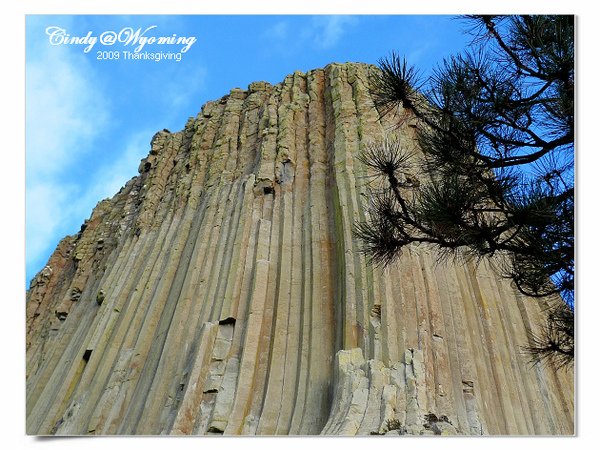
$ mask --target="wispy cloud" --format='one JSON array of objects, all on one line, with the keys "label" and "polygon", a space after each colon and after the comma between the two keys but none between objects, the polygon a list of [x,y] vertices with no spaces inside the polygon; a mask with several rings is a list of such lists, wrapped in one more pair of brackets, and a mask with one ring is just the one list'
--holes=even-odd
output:
[{"label": "wispy cloud", "polygon": [[122,146],[115,153],[118,157],[112,160],[107,164],[101,167],[96,171],[86,187],[84,195],[81,198],[73,207],[78,210],[78,214],[90,214],[93,207],[100,200],[114,196],[127,181],[137,174],[137,169],[141,159],[147,156],[150,149],[150,142],[154,132],[150,130],[145,130],[132,134]]},{"label": "wispy cloud", "polygon": [[267,54],[275,53],[275,54],[288,56],[296,51],[301,46],[299,36],[296,36],[297,32],[291,25],[289,20],[279,20],[270,26],[263,29],[260,35],[260,39],[267,44],[262,47],[262,51]]},{"label": "wispy cloud", "polygon": [[[26,194],[26,255],[28,279],[35,275],[30,271],[39,269],[44,262],[40,260],[48,254],[50,244],[60,229],[60,225],[69,219],[69,200],[75,196],[76,186],[61,184],[51,181],[45,182],[39,181],[34,183],[28,183]],[[53,245],[58,244],[54,241]]]},{"label": "wispy cloud", "polygon": [[189,66],[179,68],[173,75],[170,81],[162,86],[164,93],[164,97],[168,99],[170,106],[175,110],[183,106],[196,96],[199,92],[203,90],[205,86],[207,74],[207,70],[202,66]]},{"label": "wispy cloud", "polygon": [[334,47],[342,38],[345,33],[352,27],[358,23],[358,18],[354,16],[338,15],[334,15],[332,16],[318,16],[313,19],[309,32],[314,43],[319,47],[326,49]]},{"label": "wispy cloud", "polygon": [[94,139],[108,129],[109,107],[101,98],[105,93],[98,90],[93,71],[75,58],[45,54],[28,64],[27,101],[27,146],[26,227],[27,239],[26,254],[28,270],[38,270],[48,254],[57,243],[57,237],[76,230],[67,228],[65,224],[77,224],[90,215],[93,208],[99,200],[113,196],[136,172],[140,160],[148,154],[152,130],[139,131],[127,137],[121,147],[112,150],[115,157],[89,171],[85,181],[70,176],[70,170],[86,156],[86,150]]},{"label": "wispy cloud", "polygon": [[85,59],[79,55],[70,55],[66,52],[53,48],[54,52],[45,52],[28,62],[26,78],[27,82],[26,110],[27,118],[27,173],[33,178],[57,175],[70,161],[76,160],[108,122],[108,106],[105,98],[99,90]]},{"label": "wispy cloud", "polygon": [[359,20],[356,16],[338,15],[324,15],[322,16],[316,16],[299,22],[291,19],[278,21],[263,31],[261,37],[265,40],[271,43],[272,48],[280,52],[288,53],[291,51],[297,51],[303,49],[308,45],[314,49],[321,50],[328,50],[335,47],[349,30],[357,24]]},{"label": "wispy cloud", "polygon": [[262,37],[271,40],[282,40],[287,38],[289,30],[289,25],[287,21],[279,21],[267,28],[262,32]]},{"label": "wispy cloud", "polygon": [[90,145],[106,128],[109,117],[109,107],[104,93],[99,90],[99,83],[86,60],[81,56],[54,48],[47,51],[39,47],[29,48],[26,75],[26,254],[28,270],[37,270],[52,246],[57,245],[52,238],[58,233],[65,233],[65,225],[71,221],[77,213],[72,200],[81,188],[81,183],[69,173],[85,154]]},{"label": "wispy cloud", "polygon": [[[63,236],[77,231],[99,200],[112,196],[132,177],[136,175],[140,159],[148,154],[152,134],[163,126],[158,124],[180,121],[176,112],[187,108],[194,98],[205,87],[206,69],[198,63],[156,63],[148,67],[150,75],[135,80],[138,84],[131,94],[135,101],[122,102],[122,96],[129,95],[125,82],[117,76],[118,66],[98,65],[87,55],[69,48],[49,46],[44,31],[49,19],[34,17],[27,19],[26,120],[26,260],[28,280],[40,270],[53,249]],[[106,26],[117,29],[120,23],[131,22],[130,17],[112,19]],[[70,18],[51,18],[67,29],[75,28]],[[139,71],[144,65],[132,63],[127,70]],[[135,108],[144,108],[138,115]],[[145,94],[140,100],[140,91]],[[147,111],[153,108],[154,114]]]}]

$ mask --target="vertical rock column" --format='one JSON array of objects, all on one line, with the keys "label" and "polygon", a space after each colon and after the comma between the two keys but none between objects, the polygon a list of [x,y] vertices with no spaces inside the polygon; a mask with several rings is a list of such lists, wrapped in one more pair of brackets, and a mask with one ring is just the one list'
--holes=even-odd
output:
[{"label": "vertical rock column", "polygon": [[386,269],[370,266],[353,233],[354,223],[366,219],[370,174],[357,158],[364,146],[392,132],[419,157],[411,124],[403,115],[379,117],[368,90],[371,65],[334,63],[325,68],[290,75],[278,86],[258,81],[207,104],[179,133],[159,132],[153,137],[149,155],[139,165],[139,173],[114,198],[100,202],[78,234],[65,238],[27,291],[27,432],[31,434],[383,434],[571,434],[573,430],[573,375],[548,366],[530,365],[520,350],[544,318],[539,301],[523,298],[485,262],[476,267],[464,261],[440,263],[431,248],[415,247]]}]

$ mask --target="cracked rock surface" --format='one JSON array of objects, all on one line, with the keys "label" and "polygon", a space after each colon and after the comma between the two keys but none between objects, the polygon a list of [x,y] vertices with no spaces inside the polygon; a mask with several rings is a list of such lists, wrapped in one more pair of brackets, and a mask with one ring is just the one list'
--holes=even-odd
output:
[{"label": "cracked rock surface", "polygon": [[548,366],[530,365],[520,349],[544,318],[539,300],[523,298],[484,261],[478,266],[463,260],[438,265],[436,252],[424,247],[414,248],[385,270],[367,262],[353,233],[354,222],[365,219],[369,173],[357,157],[363,146],[394,131],[405,146],[415,149],[414,128],[395,117],[379,117],[368,90],[370,66],[361,64],[331,64],[322,69],[289,75],[277,86],[260,81],[209,103],[178,132],[160,131],[152,138],[149,154],[139,165],[139,172],[113,198],[100,201],[78,234],[62,239],[45,267],[33,280],[27,294],[27,433],[44,435],[132,434],[387,435],[573,434],[573,375]]}]

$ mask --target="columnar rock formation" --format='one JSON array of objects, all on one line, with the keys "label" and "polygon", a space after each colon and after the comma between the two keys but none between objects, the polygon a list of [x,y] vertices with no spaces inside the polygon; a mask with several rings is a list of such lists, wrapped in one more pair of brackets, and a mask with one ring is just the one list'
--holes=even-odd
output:
[{"label": "columnar rock formation", "polygon": [[382,270],[367,263],[352,232],[354,223],[365,218],[369,176],[357,156],[365,144],[394,130],[406,146],[415,146],[410,122],[397,126],[397,117],[380,118],[367,89],[370,65],[332,64],[323,69],[290,75],[279,85],[257,82],[208,104],[178,132],[159,131],[152,140],[150,153],[140,164],[139,173],[111,199],[100,202],[77,235],[66,237],[31,284],[27,298],[27,432],[33,434],[369,434],[390,432],[401,434],[572,434],[574,410],[573,374],[549,366],[531,365],[520,350],[544,318],[539,301],[521,297],[484,262],[477,267],[467,261],[438,263],[435,252],[422,246],[404,254],[397,263]]}]

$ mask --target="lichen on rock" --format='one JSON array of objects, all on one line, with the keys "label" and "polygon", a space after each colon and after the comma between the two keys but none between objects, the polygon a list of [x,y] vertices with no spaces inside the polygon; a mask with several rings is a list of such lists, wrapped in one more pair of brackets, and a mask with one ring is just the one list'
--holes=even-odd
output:
[{"label": "lichen on rock", "polygon": [[178,132],[156,132],[138,173],[112,198],[99,203],[78,234],[63,239],[43,270],[34,279],[27,294],[27,434],[99,434],[239,434],[274,435],[363,434],[431,435],[519,434],[564,435],[573,434],[573,375],[541,366],[531,367],[519,350],[544,317],[539,302],[523,298],[487,264],[459,260],[439,265],[434,251],[416,247],[387,268],[373,267],[361,252],[352,227],[367,214],[369,170],[357,158],[364,146],[394,130],[404,146],[419,154],[408,120],[398,126],[395,117],[380,117],[368,90],[373,66],[349,63],[291,74],[280,84],[254,83],[207,104]]}]

